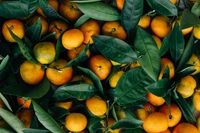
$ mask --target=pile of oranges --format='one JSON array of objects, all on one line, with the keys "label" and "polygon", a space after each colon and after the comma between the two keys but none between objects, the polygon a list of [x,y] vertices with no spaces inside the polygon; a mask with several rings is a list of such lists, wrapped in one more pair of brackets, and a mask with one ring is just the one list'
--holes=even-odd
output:
[{"label": "pile of oranges", "polygon": [[[1,83],[2,93],[0,100],[0,109],[8,110],[11,105],[12,114],[22,123],[22,127],[27,129],[32,129],[36,131],[39,129],[53,131],[39,113],[35,105],[37,103],[48,117],[48,121],[57,125],[55,129],[59,128],[60,131],[73,133],[106,132],[116,133],[127,132],[166,133],[200,133],[200,94],[198,80],[200,68],[199,52],[193,52],[186,62],[186,66],[190,66],[195,71],[184,73],[180,79],[176,80],[177,76],[176,66],[178,66],[172,58],[166,54],[161,56],[159,63],[161,67],[156,81],[161,81],[167,79],[174,88],[169,94],[171,96],[177,94],[185,100],[191,103],[192,112],[196,121],[188,121],[184,107],[171,98],[169,104],[169,99],[147,90],[145,96],[146,101],[142,101],[140,105],[134,106],[135,105],[127,106],[117,104],[115,100],[120,97],[115,97],[115,89],[121,79],[127,76],[126,72],[143,67],[139,60],[132,61],[131,63],[121,63],[108,58],[95,47],[94,36],[105,36],[128,43],[128,34],[120,20],[108,21],[103,21],[88,17],[81,11],[77,4],[81,1],[59,0],[45,0],[52,10],[58,14],[62,19],[49,18],[47,14],[38,6],[34,13],[24,18],[3,18],[1,29],[1,42],[7,43],[10,50],[16,52],[16,46],[19,51],[20,60],[21,62],[16,73],[11,72],[3,79],[5,83]],[[137,26],[149,34],[159,51],[162,47],[164,40],[177,25],[181,26],[181,20],[182,16],[181,12],[176,17],[169,17],[158,13],[154,14],[144,12],[138,22]],[[49,85],[48,92],[38,99],[31,98],[31,94],[27,96],[23,94],[10,92],[5,91],[6,86],[9,90],[10,85],[22,84],[26,86],[28,92],[35,87],[39,88],[44,81]],[[200,38],[200,29],[199,25],[194,25],[180,30],[185,40],[190,36],[194,37],[197,42]],[[120,13],[124,10],[124,0],[111,0],[104,3]],[[19,131],[3,115],[0,119],[0,125],[3,131],[12,130]],[[175,0],[166,0],[177,6],[179,3]],[[189,1],[193,5],[197,1]],[[59,89],[63,93],[56,94]],[[13,103],[17,103],[16,107],[12,107]],[[33,33],[37,38],[28,33]],[[15,78],[15,83],[10,77]],[[12,53],[8,56],[16,55]],[[135,78],[133,74],[132,81]],[[1,3],[8,2],[5,0]],[[42,84],[41,87],[46,87]],[[98,91],[93,88],[98,88]]]}]

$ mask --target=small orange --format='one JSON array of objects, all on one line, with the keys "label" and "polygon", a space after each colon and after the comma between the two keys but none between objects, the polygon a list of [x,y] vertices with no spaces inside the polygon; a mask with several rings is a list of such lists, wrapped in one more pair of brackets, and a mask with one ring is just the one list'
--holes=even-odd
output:
[{"label": "small orange", "polygon": [[34,46],[33,51],[34,55],[38,62],[40,62],[42,64],[49,64],[55,60],[56,53],[55,44],[51,42],[40,42],[38,43]]},{"label": "small orange", "polygon": [[157,96],[150,92],[148,92],[146,96],[146,97],[152,105],[156,106],[160,106],[165,103],[165,101],[163,97],[161,97]]},{"label": "small orange", "polygon": [[124,0],[115,0],[116,6],[118,10],[119,8],[120,12],[123,8],[124,4]]},{"label": "small orange", "polygon": [[3,24],[2,29],[2,33],[5,39],[9,42],[16,42],[12,37],[8,29],[9,27],[13,33],[21,39],[24,37],[25,33],[25,27],[24,25],[20,20],[16,19],[12,19],[5,21]]},{"label": "small orange", "polygon": [[68,20],[72,22],[75,22],[79,17],[83,15],[83,14],[77,6],[75,2],[72,2],[68,0],[62,0],[62,1],[59,7],[59,14]]},{"label": "small orange", "polygon": [[131,69],[135,68],[140,66],[140,64],[137,60],[136,63],[134,62],[131,63],[129,67]]},{"label": "small orange", "polygon": [[150,26],[151,18],[149,15],[145,15],[141,17],[138,23],[138,27],[139,26],[144,29],[148,28]]},{"label": "small orange", "polygon": [[38,64],[34,64],[27,60],[25,61],[24,61],[20,67],[20,75],[23,81],[28,84],[33,85],[35,85],[39,83],[43,79],[45,72],[42,68],[42,66]]},{"label": "small orange", "polygon": [[150,132],[154,133],[152,132],[158,132],[156,133],[162,132],[168,129],[168,119],[166,115],[162,113],[158,112],[154,112],[154,113],[148,115],[144,121],[143,124],[143,128],[145,131],[150,133]]},{"label": "small orange", "polygon": [[67,101],[69,102],[56,102],[55,105],[57,106],[65,109],[68,110],[72,107],[73,103],[72,101]]},{"label": "small orange", "polygon": [[88,110],[94,115],[98,117],[102,117],[107,113],[108,109],[108,108],[106,103],[107,102],[102,99],[96,96],[94,96],[90,98],[85,101],[85,104]]},{"label": "small orange", "polygon": [[[83,51],[86,46],[85,44],[81,44],[80,46],[71,50],[68,50],[67,53],[67,57],[71,60],[76,58],[82,51],[82,49]],[[88,57],[89,59],[90,55],[90,51],[89,48],[86,52],[86,54]]]},{"label": "small orange", "polygon": [[197,128],[193,125],[189,123],[183,122],[181,123],[180,123],[173,129],[172,133],[199,133]]},{"label": "small orange", "polygon": [[156,16],[152,19],[151,24],[151,29],[154,34],[161,38],[163,38],[168,35],[171,30],[171,25],[168,23],[170,23],[170,19],[164,16]]},{"label": "small orange", "polygon": [[83,32],[78,29],[71,29],[66,31],[65,31],[62,36],[62,44],[64,47],[65,48],[68,50],[70,50],[74,49],[78,47],[82,44],[84,39],[84,35]]},{"label": "small orange", "polygon": [[109,84],[111,88],[115,88],[116,87],[119,80],[124,73],[124,71],[122,70],[118,70],[120,71],[117,71],[113,74],[109,80]]},{"label": "small orange", "polygon": [[122,129],[121,128],[117,129],[113,129],[109,128],[115,123],[116,123],[116,120],[110,117],[109,117],[107,121],[106,120],[102,120],[101,123],[102,129],[102,133],[108,133],[106,132],[111,133],[121,133],[122,131]]},{"label": "small orange", "polygon": [[16,114],[17,117],[21,120],[25,127],[26,128],[30,128],[30,126],[32,121],[33,115],[34,117],[34,112],[29,110],[30,109],[25,108],[27,109],[22,108],[24,109],[20,109]]},{"label": "small orange", "polygon": [[[183,35],[187,35],[188,34],[192,31],[193,27],[193,26],[186,28],[181,30]],[[179,16],[177,20],[175,20],[172,24],[172,29],[174,26],[176,21],[180,26],[181,20],[180,22],[181,16]]]},{"label": "small orange", "polygon": [[31,104],[31,100],[30,99],[26,100],[22,99],[24,98],[18,97],[17,98],[17,103],[21,106],[23,107],[21,108],[25,108],[28,109],[29,108]]},{"label": "small orange", "polygon": [[152,36],[158,47],[159,50],[161,46],[162,45],[162,41],[161,40],[158,36],[154,35],[152,35]]},{"label": "small orange", "polygon": [[177,1],[175,0],[170,0],[170,2],[173,2],[171,3],[176,4]]},{"label": "small orange", "polygon": [[193,34],[195,38],[199,40],[200,38],[200,26],[199,25],[195,25],[197,26],[194,26],[193,30]]},{"label": "small orange", "polygon": [[162,132],[159,133],[170,133],[172,132],[168,129]]},{"label": "small orange", "polygon": [[198,57],[194,52],[188,61],[187,64],[192,65],[192,66],[196,71],[191,74],[192,75],[194,75],[200,72],[200,61]]},{"label": "small orange", "polygon": [[87,124],[87,120],[86,116],[81,113],[71,113],[65,117],[65,126],[69,131],[74,132],[80,132],[84,130],[86,128]]},{"label": "small orange", "polygon": [[62,68],[68,63],[66,60],[62,59],[58,59],[58,61],[56,61],[52,62],[46,70],[46,75],[48,79],[52,84],[57,85],[62,85],[69,82],[71,79],[73,75],[73,70],[71,66],[66,68]]},{"label": "small orange", "polygon": [[168,66],[169,70],[169,79],[172,79],[174,77],[175,73],[175,67],[173,63],[170,59],[164,57],[162,58],[161,59],[161,66],[162,64],[161,70],[159,75],[158,80],[161,80],[163,77],[164,72],[167,66]]},{"label": "small orange", "polygon": [[89,20],[82,24],[79,29],[83,32],[84,35],[84,39],[83,43],[85,44],[89,44],[87,43],[93,44],[93,41],[91,37],[97,35],[99,35],[100,31],[100,27],[96,20],[92,19],[89,19]]},{"label": "small orange", "polygon": [[119,39],[124,40],[127,38],[127,35],[124,29],[121,25],[119,21],[107,21],[109,22],[105,22],[102,27],[102,34],[105,35],[114,37]]},{"label": "small orange", "polygon": [[200,99],[200,90],[196,90],[193,96],[193,100],[194,108],[198,111],[200,111],[200,101],[199,103]]},{"label": "small orange", "polygon": [[64,21],[62,20],[55,20],[50,23],[48,31],[51,33],[55,32],[56,36],[55,34],[55,39],[59,39],[58,38],[62,32],[63,32],[69,28],[68,24]]}]

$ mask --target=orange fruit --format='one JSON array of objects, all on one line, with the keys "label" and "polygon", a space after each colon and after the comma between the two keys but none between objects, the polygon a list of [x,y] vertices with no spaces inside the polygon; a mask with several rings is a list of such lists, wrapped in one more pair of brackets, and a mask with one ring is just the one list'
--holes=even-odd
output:
[{"label": "orange fruit", "polygon": [[159,133],[170,133],[172,132],[168,129],[162,132]]},{"label": "orange fruit", "polygon": [[150,92],[148,92],[146,96],[146,97],[152,105],[156,106],[160,106],[165,103],[165,101],[163,97],[161,97],[157,96]]},{"label": "orange fruit", "polygon": [[56,102],[55,105],[56,106],[63,108],[67,110],[68,110],[72,107],[73,103],[72,101],[67,101],[69,102]]},{"label": "orange fruit", "polygon": [[62,32],[63,32],[69,28],[68,24],[64,21],[62,20],[55,20],[50,23],[48,31],[51,33],[55,32],[55,39],[59,39],[58,38]]},{"label": "orange fruit", "polygon": [[92,56],[89,60],[88,65],[89,69],[95,73],[98,77],[101,80],[105,80],[108,76],[110,74],[112,65],[110,61],[102,55],[96,55]]},{"label": "orange fruit", "polygon": [[154,35],[152,35],[152,36],[158,47],[159,50],[161,46],[162,45],[162,41],[161,40],[158,36]]},{"label": "orange fruit", "polygon": [[176,0],[170,0],[170,2],[173,2],[171,3],[176,4]]},{"label": "orange fruit", "polygon": [[182,113],[178,106],[177,105],[177,104],[172,103],[170,107],[168,107],[168,104],[164,103],[166,104],[164,104],[159,108],[159,112],[162,112],[163,113],[168,117],[169,127],[173,127],[179,123],[182,117]]},{"label": "orange fruit", "polygon": [[143,125],[143,129],[147,132],[162,132],[168,129],[168,119],[166,115],[160,112],[156,112],[149,114],[144,121],[142,127]]},{"label": "orange fruit", "polygon": [[200,38],[200,26],[199,25],[195,25],[197,26],[194,26],[193,30],[193,34],[195,38],[199,40]]},{"label": "orange fruit", "polygon": [[71,66],[66,68],[62,68],[68,63],[66,60],[62,59],[58,59],[57,63],[56,61],[52,62],[46,70],[46,75],[48,79],[52,84],[57,85],[62,85],[68,83],[71,79],[73,75],[73,70]]},{"label": "orange fruit", "polygon": [[48,31],[48,27],[49,25],[47,21],[43,16],[39,15],[35,15],[33,16],[28,20],[27,25],[29,27],[35,24],[38,19],[40,18],[40,19],[42,26],[41,32],[41,36],[44,36]]},{"label": "orange fruit", "polygon": [[152,19],[151,24],[151,29],[154,34],[160,38],[163,38],[168,35],[171,30],[171,26],[169,25],[170,21],[169,18],[168,18],[164,16],[156,16]]},{"label": "orange fruit", "polygon": [[25,108],[28,109],[29,108],[31,104],[31,100],[30,99],[26,100],[22,99],[24,98],[18,97],[17,98],[17,103],[21,106],[23,107],[21,108]]},{"label": "orange fruit", "polygon": [[[48,3],[57,13],[59,5],[58,0],[47,0]],[[36,12],[44,17],[46,17],[42,11],[40,7],[39,6],[36,10]]]},{"label": "orange fruit", "polygon": [[107,113],[108,109],[106,101],[105,101],[102,99],[96,96],[94,96],[90,98],[85,101],[85,104],[88,110],[94,115],[98,117],[102,117]]},{"label": "orange fruit", "polygon": [[200,132],[200,117],[197,117],[196,124],[196,126],[199,132]]},{"label": "orange fruit", "polygon": [[200,99],[200,90],[196,90],[194,93],[193,97],[193,101],[194,107],[197,111],[200,111],[200,101],[199,103]]},{"label": "orange fruit", "polygon": [[85,44],[89,44],[87,43],[93,44],[93,41],[91,37],[94,36],[99,35],[100,31],[100,27],[96,20],[92,19],[87,20],[85,23],[84,23],[81,25],[79,29],[83,32],[84,36],[84,40],[83,43]]},{"label": "orange fruit", "polygon": [[21,39],[24,38],[25,32],[25,27],[24,25],[20,20],[16,19],[10,19],[6,21],[3,23],[2,29],[2,33],[6,41],[11,42],[16,42],[11,35],[8,29],[9,27],[13,33]]},{"label": "orange fruit", "polygon": [[124,0],[115,0],[116,6],[118,10],[119,8],[120,12],[123,8],[124,2]]},{"label": "orange fruit", "polygon": [[136,115],[139,120],[145,120],[146,117],[150,114],[154,112],[155,112],[155,107],[150,103],[146,103],[142,106],[144,106],[144,108],[138,109],[135,110]]},{"label": "orange fruit", "polygon": [[131,69],[135,68],[140,66],[140,64],[137,60],[136,63],[132,62],[129,67]]},{"label": "orange fruit", "polygon": [[[71,50],[68,50],[67,53],[67,57],[71,60],[77,58],[75,57],[79,57],[77,56],[83,51],[81,50],[85,50],[83,49],[87,46],[83,44],[80,45],[80,46]],[[89,48],[86,52],[86,54],[88,57],[89,59],[90,55],[90,51]]]},{"label": "orange fruit", "polygon": [[200,61],[198,57],[194,52],[188,61],[187,64],[193,65],[191,66],[195,69],[197,70],[190,75],[194,75],[200,72]]},{"label": "orange fruit", "polygon": [[34,117],[34,112],[29,110],[30,109],[22,109],[20,110],[16,113],[16,116],[21,120],[25,127],[26,128],[30,128],[30,126],[32,121],[33,115]]},{"label": "orange fruit", "polygon": [[120,120],[121,119],[126,118],[126,114],[124,110],[124,109],[117,105],[114,105],[116,114],[118,119]]},{"label": "orange fruit", "polygon": [[56,53],[55,44],[51,42],[41,42],[37,43],[34,47],[33,50],[34,55],[38,62],[40,62],[42,64],[48,64],[52,63],[55,59]]},{"label": "orange fruit", "polygon": [[73,76],[73,77],[70,82],[73,82],[77,81],[75,82],[80,81],[80,84],[87,84],[94,85],[93,81],[88,77],[85,75],[77,75]]},{"label": "orange fruit", "polygon": [[59,7],[59,14],[68,20],[72,22],[75,22],[78,18],[82,16],[82,14],[83,14],[77,6],[75,2],[71,2],[68,0],[62,0],[62,1]]},{"label": "orange fruit", "polygon": [[109,80],[109,84],[111,88],[115,88],[116,87],[118,82],[120,78],[124,73],[124,71],[122,70],[118,71],[116,71],[111,77]]},{"label": "orange fruit", "polygon": [[164,72],[167,66],[168,66],[169,70],[169,79],[172,79],[174,77],[175,73],[175,67],[173,63],[170,59],[164,57],[162,58],[161,59],[161,66],[162,64],[161,70],[159,75],[158,80],[161,80],[163,77]]},{"label": "orange fruit", "polygon": [[23,81],[28,84],[32,85],[36,85],[37,84],[43,79],[45,71],[43,70],[41,65],[37,64],[34,64],[30,62],[27,60],[23,62],[20,67],[20,75]]},{"label": "orange fruit", "polygon": [[109,22],[105,22],[102,27],[102,34],[105,35],[114,37],[119,39],[124,40],[127,38],[127,35],[124,29],[121,25],[119,21],[107,21]]},{"label": "orange fruit", "polygon": [[115,122],[116,124],[116,120],[110,117],[109,117],[107,122],[107,124],[105,120],[101,121],[102,129],[103,127],[102,132],[104,133],[108,133],[106,132],[113,133],[121,133],[122,131],[122,129],[121,128],[117,129],[114,129],[114,130],[110,128]]},{"label": "orange fruit", "polygon": [[176,91],[180,93],[181,94],[183,98],[187,98],[193,95],[195,89],[197,85],[196,81],[192,76],[188,75],[189,76],[186,76],[182,78],[177,86]]},{"label": "orange fruit", "polygon": [[144,29],[148,28],[150,26],[151,18],[149,15],[144,15],[146,16],[142,16],[139,21],[138,23],[138,27],[139,26]]},{"label": "orange fruit", "polygon": [[62,36],[62,45],[63,45],[65,49],[70,50],[74,49],[78,47],[82,44],[84,39],[84,35],[83,32],[78,29],[72,29],[65,31]]},{"label": "orange fruit", "polygon": [[87,120],[86,116],[81,113],[72,113],[68,114],[65,118],[65,126],[69,131],[76,132],[80,132],[84,130],[86,128],[87,124]]},{"label": "orange fruit", "polygon": [[[187,35],[188,34],[192,31],[193,27],[193,26],[186,28],[181,30],[183,35]],[[172,29],[174,26],[176,21],[180,26],[181,21],[180,23],[181,16],[179,16],[179,18],[172,23]]]},{"label": "orange fruit", "polygon": [[172,133],[199,133],[196,127],[193,125],[189,123],[183,122],[179,123],[173,130]]}]

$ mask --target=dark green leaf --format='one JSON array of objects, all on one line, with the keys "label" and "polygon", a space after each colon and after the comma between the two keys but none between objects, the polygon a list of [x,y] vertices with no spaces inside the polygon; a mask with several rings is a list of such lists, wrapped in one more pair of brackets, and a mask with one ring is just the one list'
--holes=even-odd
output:
[{"label": "dark green leaf", "polygon": [[165,16],[176,16],[178,15],[178,11],[176,7],[173,3],[168,0],[163,1],[157,0],[147,0],[148,3],[151,8],[154,9],[159,13]]},{"label": "dark green leaf", "polygon": [[121,21],[122,25],[124,28],[129,37],[132,38],[132,36],[131,36],[134,30],[137,26],[140,19],[143,13],[144,3],[144,1],[142,0],[133,0],[135,1],[129,0],[125,0],[124,3],[124,4],[121,14]]},{"label": "dark green leaf", "polygon": [[1,98],[3,102],[10,111],[12,111],[11,105],[10,107],[8,100],[4,97],[5,96],[0,93],[0,98]]},{"label": "dark green leaf", "polygon": [[52,117],[57,120],[58,120],[63,117],[70,113],[69,111],[63,108],[55,106],[54,106],[50,108],[49,107],[49,112]]},{"label": "dark green leaf", "polygon": [[8,1],[0,2],[0,12],[1,12],[0,16],[7,18],[23,18],[28,16],[32,14],[37,8],[39,3],[38,0],[20,0],[18,1]]},{"label": "dark green leaf", "polygon": [[97,117],[91,117],[90,119],[89,117],[87,128],[88,128],[90,133],[96,133],[101,130],[101,128],[100,130],[101,126],[100,123],[101,119]]},{"label": "dark green leaf", "polygon": [[96,36],[92,37],[94,42],[95,47],[100,51],[102,55],[109,59],[120,63],[123,64],[135,62],[137,59],[137,57],[135,53],[131,47],[130,45],[129,45],[125,42],[117,38],[114,38],[109,36],[99,35],[100,36]]},{"label": "dark green leaf", "polygon": [[83,15],[75,22],[74,27],[74,28],[78,28],[80,26],[89,19],[90,19],[90,17],[86,15]]},{"label": "dark green leaf", "polygon": [[180,107],[182,114],[183,112],[183,115],[187,122],[188,121],[190,123],[195,124],[196,122],[196,120],[194,116],[192,111],[191,111],[189,106],[185,99],[178,93],[177,92],[178,98],[175,98],[176,101],[179,106],[179,109]]},{"label": "dark green leaf", "polygon": [[3,108],[0,108],[0,115],[13,129],[18,133],[23,133],[22,130],[24,128],[25,128],[22,122],[21,123],[21,119],[20,121],[17,116]]},{"label": "dark green leaf", "polygon": [[88,3],[93,2],[104,1],[102,0],[70,0],[71,2],[80,3]]},{"label": "dark green leaf", "polygon": [[86,53],[89,49],[90,44],[87,44],[84,48],[78,55],[75,59],[73,59],[76,63],[77,64],[84,64],[89,58],[87,54]]},{"label": "dark green leaf", "polygon": [[10,56],[8,55],[5,57],[4,57],[0,64],[0,71],[2,71],[8,62],[10,58]]},{"label": "dark green leaf", "polygon": [[77,3],[78,8],[86,15],[94,19],[98,20],[107,21],[111,21],[120,20],[121,15],[120,14],[116,8],[115,10],[115,8],[108,5],[102,2],[93,2],[89,3]]},{"label": "dark green leaf", "polygon": [[129,104],[138,100],[146,96],[147,90],[144,88],[149,85],[154,82],[153,81],[146,73],[141,67],[136,67],[138,68],[131,69],[129,70],[121,76],[120,80],[119,80],[117,85],[115,89],[114,88],[115,102],[116,102],[120,105]]},{"label": "dark green leaf", "polygon": [[190,58],[192,55],[192,54],[194,51],[195,46],[193,34],[192,34],[189,40],[188,41],[183,53],[181,57],[177,67],[176,70],[176,71],[180,71],[184,66]]},{"label": "dark green leaf", "polygon": [[52,133],[48,130],[42,129],[37,129],[29,128],[25,128],[21,131],[23,131],[23,133]]},{"label": "dark green leaf", "polygon": [[64,132],[54,119],[41,108],[34,100],[32,100],[32,104],[36,115],[38,119],[45,128],[54,133],[64,133]]},{"label": "dark green leaf", "polygon": [[153,83],[146,87],[147,90],[148,88],[148,92],[149,91],[155,95],[158,96],[162,97],[166,96],[168,88],[170,88],[171,82],[170,80],[165,78],[166,79],[159,80]]},{"label": "dark green leaf", "polygon": [[101,94],[103,97],[104,94],[103,87],[101,82],[97,76],[90,70],[86,68],[78,66],[77,65],[78,70],[82,71],[84,73],[91,79],[93,80],[91,81],[93,81],[95,86]]},{"label": "dark green leaf", "polygon": [[195,73],[196,69],[192,67],[187,67],[181,70],[176,73],[174,78],[176,82],[177,81],[178,81],[182,78],[188,75],[191,75],[194,71]]},{"label": "dark green leaf", "polygon": [[134,47],[136,51],[138,51],[139,58],[138,60],[141,66],[152,79],[156,81],[160,72],[161,65],[160,64],[160,60],[159,51],[157,46],[151,35],[148,33],[143,29],[139,27],[136,29],[136,33],[134,41]]},{"label": "dark green leaf", "polygon": [[53,96],[53,97],[55,100],[56,101],[63,101],[68,99],[72,99],[75,98],[84,100],[89,98],[96,94],[97,93],[97,89],[93,86],[88,84],[77,84],[73,85],[65,84],[67,85],[60,86],[55,92]]},{"label": "dark green leaf", "polygon": [[176,22],[173,29],[170,34],[170,52],[172,57],[175,61],[176,62],[181,56],[184,50],[184,48],[185,42],[184,37],[181,30],[179,28],[179,24]]},{"label": "dark green leaf", "polygon": [[40,18],[38,18],[36,22],[26,30],[25,34],[32,42],[36,42],[36,43],[40,41],[41,34],[42,28],[42,23]]},{"label": "dark green leaf", "polygon": [[190,10],[186,8],[186,10],[185,8],[182,14],[182,16],[180,22],[181,26],[180,24],[181,29],[184,29],[189,27],[194,26],[198,24],[199,19],[196,15],[191,12],[190,11]]},{"label": "dark green leaf", "polygon": [[130,118],[132,119],[128,118],[123,118],[125,119],[121,119],[113,124],[110,128],[114,130],[115,129],[123,128],[128,129],[135,129],[141,127],[143,122],[144,121],[136,119]]},{"label": "dark green leaf", "polygon": [[159,55],[162,56],[166,54],[170,47],[170,40],[171,42],[170,37],[171,36],[170,33],[165,37],[163,38],[162,43],[162,44],[159,51]]},{"label": "dark green leaf", "polygon": [[15,35],[9,27],[7,27],[11,35],[17,43],[19,46],[21,51],[25,58],[31,62],[36,64],[37,63],[38,63],[32,56],[29,52],[30,51],[24,43],[19,37]]},{"label": "dark green leaf", "polygon": [[14,133],[14,132],[6,128],[0,126],[0,132],[3,133]]},{"label": "dark green leaf", "polygon": [[141,128],[138,128],[134,129],[127,129],[123,132],[126,133],[147,133]]},{"label": "dark green leaf", "polygon": [[53,33],[46,34],[43,36],[42,37],[40,40],[40,41],[44,41],[49,39],[49,40],[53,38],[54,39],[56,35],[56,33],[55,32],[51,32]]},{"label": "dark green leaf", "polygon": [[200,15],[200,2],[198,1],[196,2],[195,2],[191,10],[192,13],[199,17]]},{"label": "dark green leaf", "polygon": [[62,51],[63,50],[65,49],[62,44],[62,36],[64,32],[62,32],[58,38],[56,44],[56,55],[55,60],[58,61],[60,54]]}]

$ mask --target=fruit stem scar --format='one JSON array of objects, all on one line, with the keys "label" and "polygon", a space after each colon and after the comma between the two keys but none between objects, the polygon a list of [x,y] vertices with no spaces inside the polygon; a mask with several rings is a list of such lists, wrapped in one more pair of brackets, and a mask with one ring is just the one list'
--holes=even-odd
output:
[{"label": "fruit stem scar", "polygon": [[97,70],[100,70],[102,67],[103,66],[98,66]]},{"label": "fruit stem scar", "polygon": [[114,32],[116,32],[116,28],[112,28],[111,33]]}]

